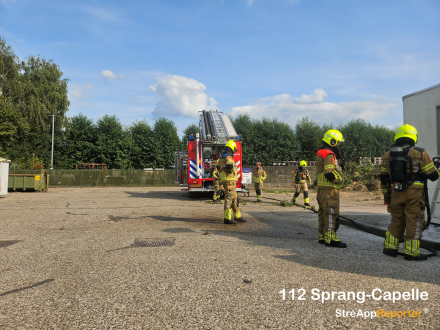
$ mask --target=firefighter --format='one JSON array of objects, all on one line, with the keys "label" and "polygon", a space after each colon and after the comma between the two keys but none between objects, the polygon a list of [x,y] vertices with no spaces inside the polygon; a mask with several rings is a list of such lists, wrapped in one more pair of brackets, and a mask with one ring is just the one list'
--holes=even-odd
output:
[{"label": "firefighter", "polygon": [[341,242],[337,237],[336,233],[339,227],[339,203],[340,205],[339,191],[343,186],[342,170],[340,164],[342,156],[339,147],[340,143],[344,141],[342,134],[336,130],[332,129],[327,131],[322,139],[324,143],[317,153],[317,185],[318,183],[317,199],[319,208],[318,213],[319,224],[318,229],[318,239],[319,243],[330,247],[347,248],[346,244]]},{"label": "firefighter", "polygon": [[213,180],[214,190],[213,201],[216,201],[220,199],[220,191],[221,193],[220,184],[220,179],[218,169],[219,160],[218,158],[217,163],[213,164],[214,168],[213,173]]},{"label": "firefighter", "polygon": [[383,253],[396,258],[400,240],[404,240],[404,260],[419,261],[427,260],[427,256],[420,253],[419,248],[425,221],[424,213],[425,207],[425,199],[424,186],[426,179],[433,181],[439,179],[439,173],[426,151],[420,147],[415,147],[417,140],[417,130],[412,126],[407,124],[400,127],[395,131],[394,144],[387,153],[382,156],[382,162],[380,179],[384,196],[384,204],[388,205],[387,209],[391,216],[391,221],[385,236]]},{"label": "firefighter", "polygon": [[[235,224],[238,222],[246,222],[246,220],[242,218],[240,211],[238,207],[238,198],[236,190],[236,182],[238,181],[237,170],[236,165],[233,159],[233,155],[237,150],[236,144],[233,140],[229,140],[226,145],[223,154],[220,156],[218,169],[220,176],[221,183],[224,189],[225,198],[224,199],[224,224]],[[231,207],[234,214],[234,220],[232,220],[232,216]]]},{"label": "firefighter", "polygon": [[293,203],[297,203],[295,202],[302,191],[304,195],[304,205],[306,206],[310,206],[309,202],[308,191],[308,185],[311,185],[311,179],[309,173],[309,172],[306,168],[307,164],[306,161],[302,160],[299,167],[294,171],[293,178],[293,186],[294,184],[296,190],[292,200]]},{"label": "firefighter", "polygon": [[262,169],[261,164],[261,162],[257,162],[256,167],[252,172],[252,176],[255,190],[256,191],[257,199],[258,202],[262,202],[262,196],[263,182],[266,178],[266,172]]}]

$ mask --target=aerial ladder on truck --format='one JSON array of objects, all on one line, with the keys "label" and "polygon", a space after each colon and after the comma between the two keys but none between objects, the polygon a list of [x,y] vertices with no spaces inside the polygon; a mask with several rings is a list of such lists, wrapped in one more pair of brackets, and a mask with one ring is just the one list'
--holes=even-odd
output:
[{"label": "aerial ladder on truck", "polygon": [[236,187],[237,192],[249,193],[243,184],[242,163],[242,153],[241,136],[237,134],[228,116],[217,110],[213,111],[207,111],[203,110],[198,112],[199,122],[199,132],[188,136],[188,149],[185,151],[175,151],[175,183],[179,183],[183,187],[187,187],[189,197],[199,194],[205,194],[214,193],[213,176],[214,164],[216,163],[223,151],[228,140],[235,140],[237,147],[237,151],[233,157],[236,164],[238,179]]}]

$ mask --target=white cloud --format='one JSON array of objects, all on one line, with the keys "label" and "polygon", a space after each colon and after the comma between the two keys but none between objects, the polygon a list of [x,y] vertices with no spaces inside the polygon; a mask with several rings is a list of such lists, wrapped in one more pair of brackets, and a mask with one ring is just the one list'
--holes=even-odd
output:
[{"label": "white cloud", "polygon": [[295,98],[294,101],[298,103],[310,103],[323,102],[324,98],[328,96],[326,92],[322,89],[315,89],[314,93],[308,95],[304,94],[299,97]]},{"label": "white cloud", "polygon": [[165,75],[165,73],[161,71],[142,71],[142,73],[143,73],[150,76],[160,76]]},{"label": "white cloud", "polygon": [[116,78],[122,79],[126,78],[126,75],[122,74],[117,75],[112,72],[113,71],[108,70],[104,70],[101,72],[101,76],[105,79],[110,79],[108,80],[114,79],[118,79]]},{"label": "white cloud", "polygon": [[310,118],[320,123],[333,123],[346,122],[352,119],[361,118],[370,121],[385,115],[392,109],[399,106],[392,103],[385,103],[374,100],[335,103],[329,102],[324,102],[324,97],[328,95],[323,89],[316,89],[314,93],[309,95],[305,95],[295,98],[288,94],[284,94],[271,97],[262,98],[253,104],[232,108],[231,115],[236,116],[240,114],[248,113],[254,118],[261,118],[263,117],[276,118],[294,126],[298,120],[307,115]]},{"label": "white cloud", "polygon": [[85,11],[90,14],[103,21],[116,21],[118,16],[103,8],[99,8],[85,7],[84,10]]},{"label": "white cloud", "polygon": [[93,107],[94,105],[94,103],[92,102],[83,102],[76,105],[77,108],[84,108]]},{"label": "white cloud", "polygon": [[215,110],[218,103],[214,98],[208,96],[204,92],[207,86],[193,79],[182,76],[172,75],[169,74],[165,76],[156,77],[157,84],[148,87],[154,91],[157,95],[161,97],[161,101],[156,102],[156,106],[153,112],[153,115],[158,116],[166,115],[167,116],[176,116],[197,117],[198,112],[204,109],[209,110]]},{"label": "white cloud", "polygon": [[248,5],[252,5],[254,1],[255,0],[247,0]]},{"label": "white cloud", "polygon": [[[85,93],[80,85],[72,85],[70,87],[69,85],[68,97],[75,107],[82,108],[90,107],[94,106],[94,103],[90,102],[85,102],[84,100],[92,97],[93,96],[89,93]],[[92,84],[87,84],[84,88],[91,88],[89,87],[85,87]]]},{"label": "white cloud", "polygon": [[84,93],[80,85],[71,85],[69,89],[68,96],[71,101],[74,100],[80,100],[86,98],[90,98],[92,95],[88,93]]},{"label": "white cloud", "polygon": [[403,121],[401,121],[393,125],[383,125],[389,129],[393,130],[397,130],[396,129],[404,124]]}]

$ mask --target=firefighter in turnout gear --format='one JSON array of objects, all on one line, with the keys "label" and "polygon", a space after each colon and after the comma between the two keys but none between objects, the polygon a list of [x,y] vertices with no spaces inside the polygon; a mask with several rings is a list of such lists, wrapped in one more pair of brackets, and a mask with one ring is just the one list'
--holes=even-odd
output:
[{"label": "firefighter in turnout gear", "polygon": [[[235,224],[238,222],[246,222],[246,220],[242,218],[240,211],[238,207],[238,198],[236,190],[236,183],[238,179],[236,165],[233,159],[233,155],[237,150],[236,143],[232,140],[227,142],[224,152],[220,157],[218,169],[219,171],[221,183],[224,189],[225,198],[224,199],[224,224]],[[232,215],[231,208],[234,213],[234,220],[232,220]]]},{"label": "firefighter in turnout gear", "polygon": [[263,182],[266,178],[266,172],[262,169],[261,164],[260,162],[257,162],[256,167],[252,172],[252,176],[255,190],[256,191],[257,199],[258,202],[262,202],[262,196]]},{"label": "firefighter in turnout gear", "polygon": [[306,168],[307,164],[306,161],[302,160],[299,167],[294,171],[293,178],[293,186],[294,184],[296,190],[292,200],[293,203],[297,203],[295,202],[302,191],[304,195],[304,205],[306,206],[310,206],[309,202],[308,191],[308,185],[311,185],[311,179],[309,173],[309,172]]},{"label": "firefighter in turnout gear", "polygon": [[220,191],[221,193],[220,184],[220,178],[218,170],[218,165],[219,161],[218,159],[216,164],[213,164],[214,168],[213,172],[213,182],[214,190],[213,201],[216,201],[220,199]]},{"label": "firefighter in turnout gear", "polygon": [[332,129],[327,131],[322,139],[324,143],[317,153],[317,185],[318,183],[317,199],[319,208],[318,213],[319,224],[318,229],[318,240],[320,244],[324,244],[331,247],[346,248],[346,244],[341,242],[336,233],[339,227],[339,208],[340,202],[339,191],[343,186],[342,170],[340,164],[342,156],[338,147],[340,142],[344,142],[342,134],[336,130]]},{"label": "firefighter in turnout gear", "polygon": [[404,240],[404,259],[416,261],[427,260],[427,256],[420,253],[419,248],[425,221],[424,213],[425,207],[425,198],[424,185],[427,179],[434,181],[439,178],[439,173],[426,151],[420,147],[415,147],[417,140],[417,130],[412,126],[407,124],[400,127],[395,131],[394,144],[387,153],[382,156],[382,162],[380,179],[384,198],[384,204],[388,205],[387,209],[391,216],[391,222],[386,233],[383,253],[396,258],[400,241]]}]

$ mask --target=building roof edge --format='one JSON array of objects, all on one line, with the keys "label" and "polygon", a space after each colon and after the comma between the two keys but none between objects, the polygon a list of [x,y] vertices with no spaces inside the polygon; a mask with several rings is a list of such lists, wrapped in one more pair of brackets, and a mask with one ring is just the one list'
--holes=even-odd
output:
[{"label": "building roof edge", "polygon": [[419,94],[423,92],[427,91],[431,89],[433,89],[440,86],[440,84],[435,84],[437,85],[432,86],[416,92],[406,95],[402,97],[402,101],[406,98],[407,98],[414,95]]}]

